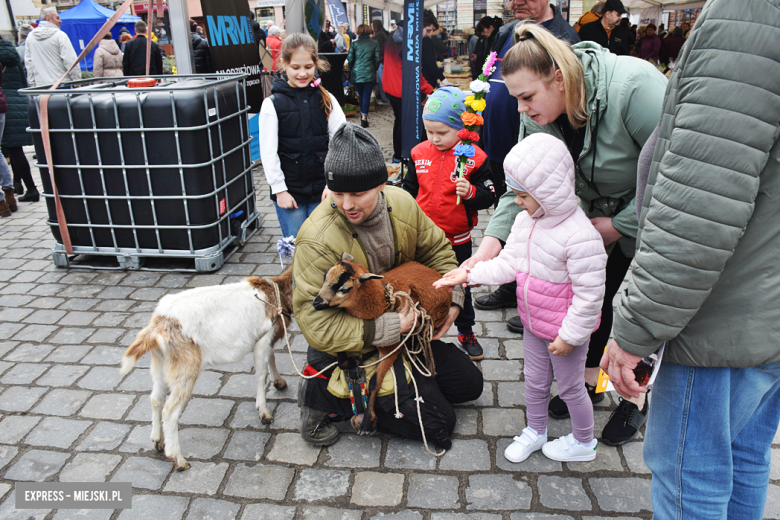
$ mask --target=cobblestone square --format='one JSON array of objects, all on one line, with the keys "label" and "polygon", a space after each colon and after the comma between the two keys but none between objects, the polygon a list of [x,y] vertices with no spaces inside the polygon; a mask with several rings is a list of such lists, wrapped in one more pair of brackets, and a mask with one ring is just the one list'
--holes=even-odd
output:
[{"label": "cobblestone square", "polygon": [[[143,357],[128,376],[118,375],[120,356],[148,321],[159,298],[187,288],[234,282],[250,274],[277,275],[281,269],[275,252],[279,229],[262,168],[254,173],[258,208],[264,218],[263,227],[215,273],[66,269],[54,267],[50,254],[54,241],[47,223],[46,203],[19,203],[19,212],[0,220],[0,506],[0,519],[263,519],[578,520],[612,518],[651,518],[650,473],[643,459],[643,432],[629,444],[615,448],[600,444],[596,460],[589,463],[556,463],[537,453],[518,465],[508,462],[502,453],[526,424],[523,338],[505,328],[513,309],[477,311],[477,330],[486,358],[476,364],[484,375],[484,392],[478,400],[455,407],[458,419],[451,450],[439,459],[428,454],[421,443],[383,434],[360,438],[344,426],[339,442],[329,447],[314,447],[301,440],[297,392],[299,381],[283,341],[275,346],[276,361],[288,384],[288,389],[268,391],[268,404],[275,421],[269,425],[260,423],[255,405],[257,382],[252,354],[237,363],[204,368],[181,418],[179,433],[182,451],[192,468],[180,473],[150,442],[151,422],[149,357]],[[14,484],[21,481],[131,482],[134,488],[133,509],[124,511],[15,510]],[[775,437],[765,518],[780,518],[780,434]],[[387,160],[391,155],[392,110],[387,105],[368,116]],[[289,334],[296,365],[303,367],[307,342],[294,323]],[[614,395],[594,407],[597,438],[617,401]],[[571,432],[569,420],[549,420],[550,438]],[[491,214],[483,210],[475,235],[480,237]],[[454,341],[454,327],[446,337]],[[474,289],[478,295],[491,288]]]}]

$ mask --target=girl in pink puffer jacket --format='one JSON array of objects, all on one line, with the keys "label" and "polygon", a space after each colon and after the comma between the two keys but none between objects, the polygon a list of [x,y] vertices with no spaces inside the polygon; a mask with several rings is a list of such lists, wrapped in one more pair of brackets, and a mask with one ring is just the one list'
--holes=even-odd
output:
[{"label": "girl in pink puffer jacket", "polygon": [[[518,215],[506,244],[499,256],[489,261],[479,263],[469,270],[461,268],[448,273],[434,286],[475,285],[500,285],[517,279],[518,312],[525,328],[524,339],[526,395],[528,426],[505,451],[505,457],[512,462],[521,462],[540,448],[551,459],[561,461],[587,461],[596,458],[597,442],[593,435],[593,409],[584,384],[584,370],[590,335],[598,327],[605,289],[607,255],[601,237],[578,204],[574,186],[574,163],[565,143],[550,135],[538,133],[527,137],[513,148],[504,160],[507,184],[516,194],[515,202],[525,210]],[[547,412],[553,373],[557,379],[560,395],[569,408],[573,429],[572,434],[547,443]]]}]

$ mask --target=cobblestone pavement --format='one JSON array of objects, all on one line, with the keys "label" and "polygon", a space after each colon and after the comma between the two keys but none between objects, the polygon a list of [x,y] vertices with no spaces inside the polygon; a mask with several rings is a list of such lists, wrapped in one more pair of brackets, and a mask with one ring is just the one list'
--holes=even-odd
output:
[{"label": "cobblestone pavement", "polygon": [[[55,268],[50,256],[53,240],[46,222],[45,203],[22,203],[13,217],[0,220],[0,469],[0,518],[227,519],[367,519],[380,518],[442,520],[650,518],[650,475],[642,459],[642,437],[618,449],[602,445],[595,462],[571,464],[552,462],[539,453],[517,466],[507,462],[501,453],[525,425],[522,339],[505,328],[511,311],[477,311],[477,331],[487,354],[479,365],[486,381],[481,399],[457,407],[458,421],[452,449],[439,460],[425,453],[421,443],[385,436],[365,438],[346,433],[330,448],[314,448],[301,440],[296,392],[299,380],[282,343],[277,345],[277,362],[290,387],[269,394],[274,423],[262,425],[254,406],[253,356],[249,355],[240,363],[210,368],[202,373],[180,423],[181,445],[193,468],[180,474],[151,444],[148,357],[124,378],[117,373],[120,358],[163,295],[187,288],[238,281],[248,274],[271,275],[281,272],[275,248],[279,228],[262,174],[257,172],[258,202],[265,219],[263,228],[215,274],[98,271]],[[132,481],[135,490],[132,511],[15,510],[14,481],[59,481]],[[766,518],[780,518],[780,435],[772,452],[773,466]],[[371,126],[389,159],[392,112],[384,105],[370,116]],[[597,433],[607,421],[616,399],[612,396],[595,410]],[[303,365],[306,344],[295,326],[291,341],[297,366]],[[550,420],[550,436],[569,433],[569,420]],[[485,214],[475,235],[479,238],[488,218]]]}]

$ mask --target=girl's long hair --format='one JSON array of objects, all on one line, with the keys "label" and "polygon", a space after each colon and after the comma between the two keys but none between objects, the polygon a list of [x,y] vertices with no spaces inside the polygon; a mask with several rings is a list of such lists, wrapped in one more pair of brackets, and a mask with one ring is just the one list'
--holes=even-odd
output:
[{"label": "girl's long hair", "polygon": [[561,70],[564,86],[565,108],[568,119],[573,128],[581,128],[588,120],[587,104],[582,63],[572,49],[569,43],[557,38],[544,28],[534,23],[519,23],[514,34],[515,43],[504,56],[502,63],[502,75],[506,76],[522,69],[530,70],[541,77],[553,81],[557,70]]},{"label": "girl's long hair", "polygon": [[[327,72],[330,68],[329,63],[318,56],[317,45],[313,38],[309,34],[303,33],[295,33],[286,37],[283,42],[281,52],[281,57],[282,67],[290,64],[293,53],[302,47],[310,53],[312,61],[320,72]],[[325,111],[326,117],[329,117],[333,108],[329,92],[320,84],[317,88],[319,89],[322,97],[322,101],[321,108]]]}]

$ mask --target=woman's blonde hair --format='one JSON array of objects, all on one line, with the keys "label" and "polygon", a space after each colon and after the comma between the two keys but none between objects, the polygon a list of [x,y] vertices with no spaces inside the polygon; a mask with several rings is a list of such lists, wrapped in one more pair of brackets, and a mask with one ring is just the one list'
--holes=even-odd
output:
[{"label": "woman's blonde hair", "polygon": [[[319,58],[317,46],[313,38],[307,33],[295,33],[284,38],[281,50],[281,62],[283,67],[289,65],[293,55],[299,48],[303,48],[310,53],[312,61],[320,72],[326,72],[331,68],[328,62]],[[322,97],[322,102],[321,107],[325,112],[327,118],[333,109],[329,92],[320,84],[317,88],[319,89]]]},{"label": "woman's blonde hair", "polygon": [[505,55],[502,62],[502,75],[506,76],[522,69],[530,70],[541,77],[553,81],[557,70],[560,70],[563,78],[566,114],[572,127],[577,128],[584,126],[588,118],[587,104],[582,64],[569,43],[557,38],[544,28],[534,23],[523,22],[515,29],[514,38],[515,43]]}]

